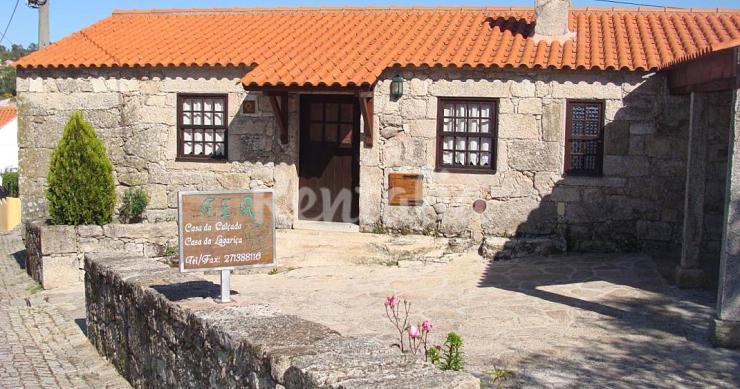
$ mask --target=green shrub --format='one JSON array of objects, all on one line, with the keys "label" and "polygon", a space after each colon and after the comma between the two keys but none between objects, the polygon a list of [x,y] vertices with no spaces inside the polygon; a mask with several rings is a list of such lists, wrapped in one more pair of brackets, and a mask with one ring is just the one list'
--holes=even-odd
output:
[{"label": "green shrub", "polygon": [[142,188],[138,187],[134,188],[129,188],[125,191],[122,204],[119,210],[119,218],[122,223],[132,223],[141,221],[142,215],[149,201],[149,196]]},{"label": "green shrub", "polygon": [[448,333],[446,341],[442,350],[441,358],[439,358],[438,367],[443,370],[461,371],[463,368],[462,351],[461,351],[463,344],[462,338],[457,334],[453,332]]},{"label": "green shrub", "polygon": [[496,385],[496,389],[502,388],[507,381],[515,376],[515,373],[512,371],[499,368],[495,367],[491,370],[487,372],[492,385],[490,386]]},{"label": "green shrub", "polygon": [[9,197],[19,197],[18,176],[18,172],[16,171],[7,170],[2,173],[2,184],[3,188],[7,191]]},{"label": "green shrub", "polygon": [[104,146],[97,136],[91,124],[85,120],[80,112],[74,112],[65,126],[62,138],[52,154],[48,179],[47,201],[52,224],[66,224],[70,225],[93,224],[103,225],[112,221],[116,198],[112,173],[112,167]]}]

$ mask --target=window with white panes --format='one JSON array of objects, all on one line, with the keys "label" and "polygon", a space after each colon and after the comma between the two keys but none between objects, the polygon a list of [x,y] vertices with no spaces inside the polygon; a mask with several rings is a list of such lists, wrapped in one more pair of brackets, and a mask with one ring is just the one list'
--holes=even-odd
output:
[{"label": "window with white panes", "polygon": [[453,171],[490,172],[495,171],[497,128],[497,101],[490,99],[477,99],[441,98],[438,103],[438,126],[437,169]]},{"label": "window with white panes", "polygon": [[227,95],[178,95],[178,159],[187,159],[204,160],[215,159],[225,159],[227,155]]}]

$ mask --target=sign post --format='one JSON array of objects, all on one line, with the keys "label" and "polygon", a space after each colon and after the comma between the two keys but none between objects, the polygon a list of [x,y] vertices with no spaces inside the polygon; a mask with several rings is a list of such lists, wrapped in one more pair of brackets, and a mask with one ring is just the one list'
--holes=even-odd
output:
[{"label": "sign post", "polygon": [[220,303],[226,303],[230,302],[230,278],[231,270],[221,270],[221,286]]},{"label": "sign post", "polygon": [[178,212],[180,271],[187,272],[216,270],[221,272],[221,295],[219,301],[223,303],[230,302],[230,271],[239,268],[270,267],[275,265],[274,201],[273,192],[269,190],[258,191],[228,191],[178,192]]}]

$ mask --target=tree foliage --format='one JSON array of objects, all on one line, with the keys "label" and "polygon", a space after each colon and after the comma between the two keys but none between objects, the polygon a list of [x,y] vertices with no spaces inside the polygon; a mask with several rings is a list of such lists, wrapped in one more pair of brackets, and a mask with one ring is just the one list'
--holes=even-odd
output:
[{"label": "tree foliage", "polygon": [[18,180],[18,172],[13,170],[6,170],[1,174],[2,180],[2,185],[3,191],[7,196],[12,197],[19,197]]},{"label": "tree foliage", "polygon": [[104,146],[96,134],[91,124],[85,120],[80,112],[74,112],[65,126],[63,135],[58,145],[52,154],[48,182],[47,198],[52,224],[68,224],[72,225],[91,224],[103,225],[112,221],[116,197],[111,164]]},{"label": "tree foliage", "polygon": [[16,72],[14,68],[4,66],[0,66],[0,98],[8,98],[14,96],[16,93]]},{"label": "tree foliage", "polygon": [[38,49],[37,45],[32,43],[26,49],[21,45],[13,44],[10,48],[0,45],[0,98],[15,96],[16,92],[16,71],[14,67],[5,65],[7,61],[14,61]]},{"label": "tree foliage", "polygon": [[0,45],[0,61],[4,62],[8,60],[14,61],[38,49],[38,46],[34,43],[30,43],[27,47],[17,44],[13,44],[10,48]]}]

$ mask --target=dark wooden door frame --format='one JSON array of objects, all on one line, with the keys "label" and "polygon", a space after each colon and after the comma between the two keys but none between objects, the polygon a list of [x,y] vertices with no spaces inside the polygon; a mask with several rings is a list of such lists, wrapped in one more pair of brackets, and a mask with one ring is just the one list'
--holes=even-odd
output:
[{"label": "dark wooden door frame", "polygon": [[[301,180],[304,170],[304,158],[310,158],[306,144],[309,140],[310,134],[309,130],[310,118],[310,103],[314,102],[351,104],[353,108],[352,141],[351,152],[352,158],[351,185],[350,189],[352,194],[351,215],[355,223],[358,223],[359,211],[359,176],[360,166],[359,162],[360,158],[360,108],[357,96],[348,94],[301,94],[299,102],[300,121],[299,122],[299,156],[298,161],[299,193],[303,186]],[[301,219],[301,205],[299,200],[298,219]]]}]

